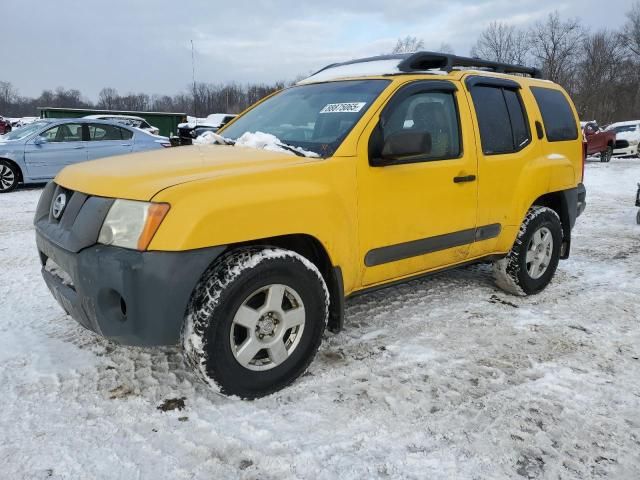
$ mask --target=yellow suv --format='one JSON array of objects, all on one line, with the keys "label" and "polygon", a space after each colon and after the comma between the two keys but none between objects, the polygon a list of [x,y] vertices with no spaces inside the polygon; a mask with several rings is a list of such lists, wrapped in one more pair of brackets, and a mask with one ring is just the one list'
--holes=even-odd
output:
[{"label": "yellow suv", "polygon": [[326,327],[339,332],[343,323],[344,301],[349,296],[445,269],[476,262],[493,262],[497,284],[514,295],[537,294],[551,281],[559,260],[569,256],[572,227],[585,206],[583,145],[575,109],[566,93],[556,84],[540,79],[536,69],[428,52],[375,57],[328,66],[303,81],[263,99],[208,139],[211,143],[105,159],[67,167],[43,190],[34,221],[44,280],[61,306],[84,327],[121,344],[152,346],[182,343],[187,357],[204,379],[223,393],[252,399],[281,389],[302,374],[315,355]]}]

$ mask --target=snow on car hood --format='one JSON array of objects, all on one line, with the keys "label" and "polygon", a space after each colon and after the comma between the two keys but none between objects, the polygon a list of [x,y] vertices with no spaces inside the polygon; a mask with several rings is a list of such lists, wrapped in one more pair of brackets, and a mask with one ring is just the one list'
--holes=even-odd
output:
[{"label": "snow on car hood", "polygon": [[[246,132],[233,142],[235,147],[246,147],[284,153],[295,156],[296,152],[307,157],[318,158],[319,154],[295,146],[287,145],[274,135],[262,132]],[[213,132],[205,132],[192,142],[198,144],[224,144],[232,141],[220,135]]]}]

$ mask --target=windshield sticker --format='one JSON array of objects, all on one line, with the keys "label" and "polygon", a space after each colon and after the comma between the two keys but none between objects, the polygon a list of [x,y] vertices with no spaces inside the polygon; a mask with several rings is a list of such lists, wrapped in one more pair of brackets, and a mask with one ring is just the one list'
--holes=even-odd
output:
[{"label": "windshield sticker", "polygon": [[366,102],[353,102],[349,103],[340,103],[328,104],[318,113],[356,113],[361,111],[366,104]]}]

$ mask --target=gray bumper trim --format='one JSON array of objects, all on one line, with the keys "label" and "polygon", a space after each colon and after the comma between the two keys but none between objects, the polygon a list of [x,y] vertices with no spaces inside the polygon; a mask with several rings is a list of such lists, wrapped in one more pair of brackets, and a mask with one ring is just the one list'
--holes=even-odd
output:
[{"label": "gray bumper trim", "polygon": [[[95,245],[76,253],[66,251],[44,237],[41,233],[37,231],[36,240],[43,268],[42,272],[45,282],[62,308],[84,327],[120,344],[146,346],[175,344],[179,342],[182,325],[190,296],[198,281],[208,266],[225,250],[224,246],[179,252],[140,252],[111,246]],[[44,269],[47,257],[51,259],[72,278],[73,286],[65,285],[60,278]]]}]

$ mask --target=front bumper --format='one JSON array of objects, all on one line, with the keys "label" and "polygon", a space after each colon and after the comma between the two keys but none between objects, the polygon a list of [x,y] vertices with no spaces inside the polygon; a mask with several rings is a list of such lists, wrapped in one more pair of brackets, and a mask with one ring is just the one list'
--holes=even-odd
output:
[{"label": "front bumper", "polygon": [[[36,240],[42,266],[42,274],[48,287],[62,308],[84,327],[120,344],[141,346],[170,345],[178,343],[184,318],[191,293],[207,267],[224,251],[226,247],[216,247],[180,252],[140,252],[117,247],[96,244],[75,253],[65,250],[49,240],[37,229]],[[47,268],[47,259],[55,262],[58,271],[62,270],[66,275],[59,275]]]}]

